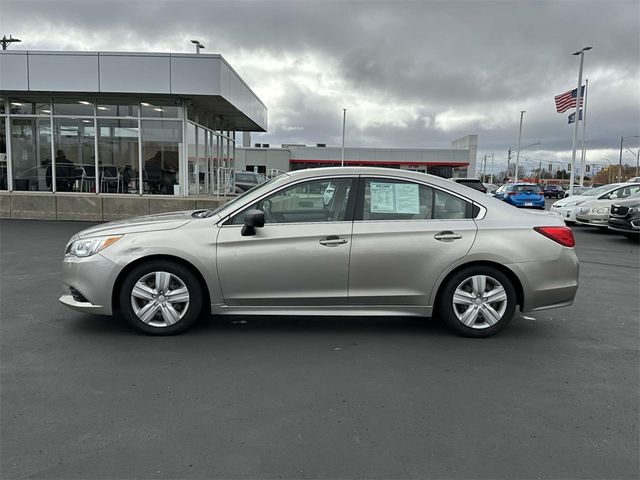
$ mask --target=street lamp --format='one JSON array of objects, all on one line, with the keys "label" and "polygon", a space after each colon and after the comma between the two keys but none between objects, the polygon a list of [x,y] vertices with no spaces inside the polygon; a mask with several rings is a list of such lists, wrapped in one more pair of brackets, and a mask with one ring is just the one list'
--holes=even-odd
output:
[{"label": "street lamp", "polygon": [[192,43],[195,45],[196,49],[196,53],[198,54],[200,53],[200,49],[205,49],[205,46],[198,40],[191,40],[191,44]]},{"label": "street lamp", "polygon": [[[622,180],[622,162],[623,146],[624,136],[621,136],[620,148],[619,163],[618,181],[621,182]],[[639,136],[635,135],[631,136],[627,136],[627,138],[640,138]],[[636,170],[636,175],[638,175],[638,164]],[[639,152],[640,154],[640,149]]]},{"label": "street lamp", "polygon": [[629,148],[625,149],[632,154],[636,159],[636,177],[639,176],[640,176],[640,171],[639,173],[640,167],[640,146],[637,154],[630,149]]},{"label": "street lamp", "polygon": [[572,158],[571,165],[569,194],[573,196],[573,186],[575,182],[575,170],[576,150],[576,146],[578,134],[579,115],[582,93],[582,78],[584,59],[584,52],[592,49],[594,47],[584,47],[580,50],[572,54],[580,57],[580,61],[578,79],[576,94],[576,107],[573,138],[572,153]]}]

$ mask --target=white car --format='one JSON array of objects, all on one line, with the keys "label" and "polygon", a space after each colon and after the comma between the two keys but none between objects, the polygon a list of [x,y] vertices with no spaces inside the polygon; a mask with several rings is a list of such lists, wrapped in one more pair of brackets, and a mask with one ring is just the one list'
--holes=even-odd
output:
[{"label": "white car", "polygon": [[615,183],[591,189],[579,195],[569,196],[557,201],[551,206],[550,211],[561,216],[565,222],[571,224],[576,222],[576,211],[578,207],[586,202],[594,200],[618,198],[625,187],[629,187],[630,182],[624,183]]},{"label": "white car", "polygon": [[640,183],[636,184],[628,184],[626,188],[618,189],[608,196],[606,195],[594,200],[587,201],[576,208],[576,221],[580,224],[598,227],[605,230],[608,228],[608,220],[611,205],[622,199],[628,199],[640,198]]}]

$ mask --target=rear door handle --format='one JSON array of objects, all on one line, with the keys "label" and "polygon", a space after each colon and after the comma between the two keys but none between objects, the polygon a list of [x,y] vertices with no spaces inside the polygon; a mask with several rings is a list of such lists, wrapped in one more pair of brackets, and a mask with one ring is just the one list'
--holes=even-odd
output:
[{"label": "rear door handle", "polygon": [[329,236],[319,240],[319,244],[326,246],[336,246],[338,245],[347,243],[348,240],[344,238],[341,238],[337,236]]},{"label": "rear door handle", "polygon": [[449,242],[457,239],[461,239],[462,235],[461,234],[450,231],[441,231],[443,232],[436,233],[434,236],[435,239],[441,241]]}]

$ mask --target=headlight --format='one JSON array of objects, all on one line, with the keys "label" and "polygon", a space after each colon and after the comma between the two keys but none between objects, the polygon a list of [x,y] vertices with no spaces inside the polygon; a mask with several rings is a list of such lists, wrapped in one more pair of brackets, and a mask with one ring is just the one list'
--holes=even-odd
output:
[{"label": "headlight", "polygon": [[628,209],[628,213],[633,213],[637,211],[637,208],[636,207],[632,207]]},{"label": "headlight", "polygon": [[76,240],[69,245],[67,249],[67,253],[78,257],[88,257],[106,248],[114,243],[122,237],[122,235],[114,236],[96,237]]},{"label": "headlight", "polygon": [[606,214],[609,212],[609,208],[607,207],[601,207],[599,208],[594,208],[592,209],[592,213],[602,214]]}]

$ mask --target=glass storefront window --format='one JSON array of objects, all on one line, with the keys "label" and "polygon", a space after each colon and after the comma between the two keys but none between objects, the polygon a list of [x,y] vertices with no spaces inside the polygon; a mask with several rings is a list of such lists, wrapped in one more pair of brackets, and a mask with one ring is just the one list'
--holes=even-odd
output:
[{"label": "glass storefront window", "polygon": [[94,116],[94,103],[89,98],[81,98],[77,99],[54,99],[54,109],[53,111],[54,115],[63,115],[86,116]]},{"label": "glass storefront window", "polygon": [[49,115],[51,112],[51,106],[48,98],[38,99],[32,99],[10,98],[9,108],[12,115]]},{"label": "glass storefront window", "polygon": [[100,193],[139,193],[139,186],[138,124],[137,120],[103,119],[98,119],[98,158],[100,178]]},{"label": "glass storefront window", "polygon": [[188,177],[188,190],[189,194],[195,194],[198,192],[196,168],[197,151],[196,136],[196,125],[188,121],[186,134],[187,140],[187,155]]},{"label": "glass storefront window", "polygon": [[95,192],[97,177],[95,167],[95,132],[93,119],[63,118],[54,118],[55,140],[56,155],[55,159],[56,169],[56,181],[57,191],[74,191]]},{"label": "glass storefront window", "polygon": [[108,116],[129,117],[133,117],[137,118],[138,116],[139,107],[137,103],[117,102],[99,102],[96,110],[98,116]]},{"label": "glass storefront window", "polygon": [[143,193],[175,195],[179,193],[179,183],[180,179],[179,170],[183,136],[181,121],[151,120],[145,120],[141,122],[142,129]]},{"label": "glass storefront window", "polygon": [[[6,133],[6,117],[0,115],[0,190],[8,190],[8,175],[7,156]],[[4,101],[1,98],[0,101]]]},{"label": "glass storefront window", "polygon": [[49,118],[13,118],[10,126],[11,134],[12,165],[14,190],[25,191],[52,191],[51,133]]},{"label": "glass storefront window", "polygon": [[198,191],[201,194],[208,194],[208,172],[207,149],[207,133],[205,129],[199,126],[198,131],[198,182],[199,186]]},{"label": "glass storefront window", "polygon": [[176,99],[175,101],[141,101],[141,116],[147,118],[149,117],[154,118],[181,118],[181,112],[182,110],[181,101]]}]

